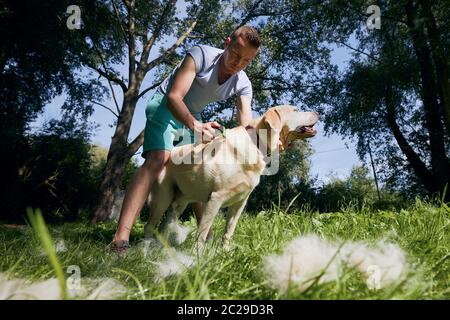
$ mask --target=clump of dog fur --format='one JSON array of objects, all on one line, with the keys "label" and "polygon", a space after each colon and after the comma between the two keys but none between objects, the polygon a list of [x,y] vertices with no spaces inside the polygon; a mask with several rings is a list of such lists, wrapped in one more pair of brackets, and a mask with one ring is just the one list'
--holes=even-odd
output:
[{"label": "clump of dog fur", "polygon": [[[55,278],[34,282],[29,281],[24,279],[11,277],[1,272],[0,277],[0,300],[61,300],[63,297],[59,281]],[[86,278],[82,278],[79,288],[68,289],[68,297],[71,299],[98,300],[104,300],[117,299],[126,294],[127,290],[123,285],[116,280],[111,278],[98,278],[94,279]]]},{"label": "clump of dog fur", "polygon": [[370,289],[380,289],[401,279],[402,275],[406,269],[406,259],[404,251],[396,244],[386,242],[382,240],[371,246],[363,242],[333,242],[325,240],[316,235],[311,234],[299,237],[288,243],[280,255],[270,255],[265,258],[263,264],[263,272],[269,286],[284,293],[292,289],[302,293],[315,283],[320,284],[337,280],[344,264],[350,267],[355,268],[366,278],[366,283]]}]

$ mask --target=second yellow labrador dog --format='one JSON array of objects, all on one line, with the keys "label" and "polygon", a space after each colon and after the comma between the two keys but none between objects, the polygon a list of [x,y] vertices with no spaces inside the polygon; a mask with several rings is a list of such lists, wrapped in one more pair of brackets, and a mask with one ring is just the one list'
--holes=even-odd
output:
[{"label": "second yellow labrador dog", "polygon": [[[205,208],[198,226],[198,244],[204,243],[216,215],[221,208],[228,208],[226,228],[223,238],[223,245],[227,247],[234,232],[238,220],[246,204],[249,195],[258,184],[263,173],[271,158],[273,163],[279,149],[283,150],[289,147],[294,140],[312,137],[317,133],[314,126],[318,120],[318,112],[299,112],[295,107],[283,105],[271,108],[262,116],[253,120],[251,124],[245,128],[241,126],[227,130],[223,136],[217,137],[210,142],[196,145],[191,144],[173,148],[171,158],[155,184],[149,197],[150,214],[149,219],[145,227],[145,237],[148,239],[153,237],[156,228],[166,210],[172,205],[166,217],[166,229],[174,225],[188,204],[194,202],[205,202]],[[280,140],[283,145],[279,147]]]}]

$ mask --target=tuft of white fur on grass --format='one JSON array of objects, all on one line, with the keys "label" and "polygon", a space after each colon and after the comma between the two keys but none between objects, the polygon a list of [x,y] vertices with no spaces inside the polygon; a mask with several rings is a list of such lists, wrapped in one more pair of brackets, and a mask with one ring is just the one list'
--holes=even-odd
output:
[{"label": "tuft of white fur on grass", "polygon": [[320,284],[338,279],[340,267],[344,263],[359,270],[367,279],[366,283],[371,289],[384,287],[400,279],[406,268],[406,260],[404,251],[395,244],[379,241],[373,248],[362,242],[346,242],[342,244],[325,240],[316,235],[313,234],[299,237],[288,243],[281,255],[270,255],[264,259],[263,270],[269,286],[285,293],[289,288],[303,292],[316,281]]},{"label": "tuft of white fur on grass", "polygon": [[[32,282],[19,278],[13,278],[9,277],[5,274],[0,274],[0,300],[58,300],[62,299],[62,294],[59,282],[56,278],[52,278],[42,281]],[[73,290],[68,290],[68,294],[69,298],[79,298],[91,300],[98,300],[115,299],[125,295],[127,291],[125,287],[115,280],[110,278],[102,278],[96,279],[82,278],[80,288]]]},{"label": "tuft of white fur on grass", "polygon": [[[187,238],[187,237],[192,230],[190,227],[185,227],[176,223],[170,223],[164,226],[161,236],[168,244],[175,246],[182,244]],[[152,238],[142,240],[137,247],[142,250],[144,257],[147,257],[151,252],[160,251],[164,248],[164,244],[160,240],[162,239]]]},{"label": "tuft of white fur on grass", "polygon": [[151,238],[149,239],[145,239],[141,241],[138,245],[138,249],[139,247],[141,249],[144,256],[145,257],[146,257],[152,252],[160,251],[163,247],[163,245],[157,239]]},{"label": "tuft of white fur on grass", "polygon": [[157,268],[155,278],[156,282],[158,282],[165,278],[169,276],[174,275],[178,276],[183,272],[194,265],[194,259],[193,257],[178,251],[172,248],[169,248],[165,251],[166,259],[160,262],[156,262]]},{"label": "tuft of white fur on grass", "polygon": [[67,248],[65,244],[64,239],[56,239],[55,245],[55,249],[56,253],[59,253],[67,251]]},{"label": "tuft of white fur on grass", "polygon": [[175,223],[170,223],[166,226],[164,231],[165,235],[169,241],[172,245],[179,245],[183,243],[184,242],[191,231],[191,228],[182,226],[178,223],[174,222]]},{"label": "tuft of white fur on grass", "polygon": [[23,279],[12,279],[4,274],[0,274],[0,300],[33,300],[37,299],[42,300],[56,300],[61,299],[61,292],[58,280],[54,278],[38,282],[32,283]]},{"label": "tuft of white fur on grass", "polygon": [[107,300],[116,299],[126,294],[127,290],[121,283],[114,279],[110,278],[101,278],[97,279],[87,279],[87,283],[89,283],[84,285],[89,288],[88,289],[89,294],[83,299],[92,300]]},{"label": "tuft of white fur on grass", "polygon": [[289,287],[295,288],[302,292],[308,288],[323,271],[323,275],[318,280],[319,284],[337,279],[340,261],[336,255],[338,247],[321,239],[316,234],[303,237],[299,237],[287,244],[281,255],[270,255],[264,259],[264,271],[270,287],[280,290],[282,292],[286,292]]},{"label": "tuft of white fur on grass", "polygon": [[[54,247],[56,253],[62,253],[67,251],[67,247],[66,247],[64,239],[60,238],[56,238],[55,240]],[[42,256],[46,256],[47,254],[41,245],[38,249],[38,255]]]},{"label": "tuft of white fur on grass", "polygon": [[383,241],[378,241],[374,247],[370,247],[366,244],[362,243],[349,243],[344,246],[341,251],[344,258],[347,264],[359,270],[367,279],[367,283],[370,289],[378,289],[383,288],[401,278],[402,274],[405,270],[406,266],[406,257],[404,251],[397,245]]}]

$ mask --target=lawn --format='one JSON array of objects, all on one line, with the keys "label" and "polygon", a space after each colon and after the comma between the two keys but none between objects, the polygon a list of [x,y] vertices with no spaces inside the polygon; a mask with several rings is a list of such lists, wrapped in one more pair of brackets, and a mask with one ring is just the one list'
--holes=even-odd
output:
[{"label": "lawn", "polygon": [[[325,213],[285,210],[278,208],[256,214],[245,213],[239,222],[229,251],[221,250],[220,241],[225,221],[221,215],[216,218],[213,228],[214,236],[203,255],[198,255],[194,250],[194,233],[190,234],[185,242],[175,250],[193,258],[193,264],[180,274],[158,278],[159,262],[164,261],[167,250],[155,249],[145,250],[140,242],[143,237],[143,223],[138,221],[133,230],[131,240],[132,247],[126,255],[118,256],[105,249],[112,238],[116,224],[111,222],[91,226],[83,222],[48,225],[49,232],[58,249],[52,264],[39,236],[31,226],[0,225],[0,272],[11,278],[20,278],[32,281],[40,281],[58,276],[56,270],[59,266],[67,278],[71,275],[65,271],[74,266],[80,272],[82,285],[85,279],[113,279],[127,290],[115,298],[126,299],[450,299],[450,210],[446,205],[438,206],[417,201],[415,205],[400,211],[375,211],[368,209],[357,210],[350,207],[339,212]],[[353,268],[343,266],[338,279],[324,283],[316,282],[305,291],[291,290],[282,292],[270,287],[263,271],[264,256],[280,253],[288,242],[299,236],[313,234],[330,241],[361,241],[370,244],[382,239],[396,244],[405,252],[408,268],[401,279],[381,289],[370,289],[362,275]],[[195,221],[191,219],[182,224],[195,230]]]}]

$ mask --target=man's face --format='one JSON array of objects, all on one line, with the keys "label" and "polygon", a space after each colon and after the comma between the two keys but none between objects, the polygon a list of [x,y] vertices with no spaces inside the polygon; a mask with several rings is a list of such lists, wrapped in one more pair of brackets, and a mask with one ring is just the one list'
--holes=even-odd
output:
[{"label": "man's face", "polygon": [[223,58],[223,66],[225,73],[230,74],[235,74],[244,69],[252,60],[258,53],[259,49],[254,47],[249,44],[241,37],[237,37],[237,38],[233,43],[229,37],[225,41],[225,48]]}]

